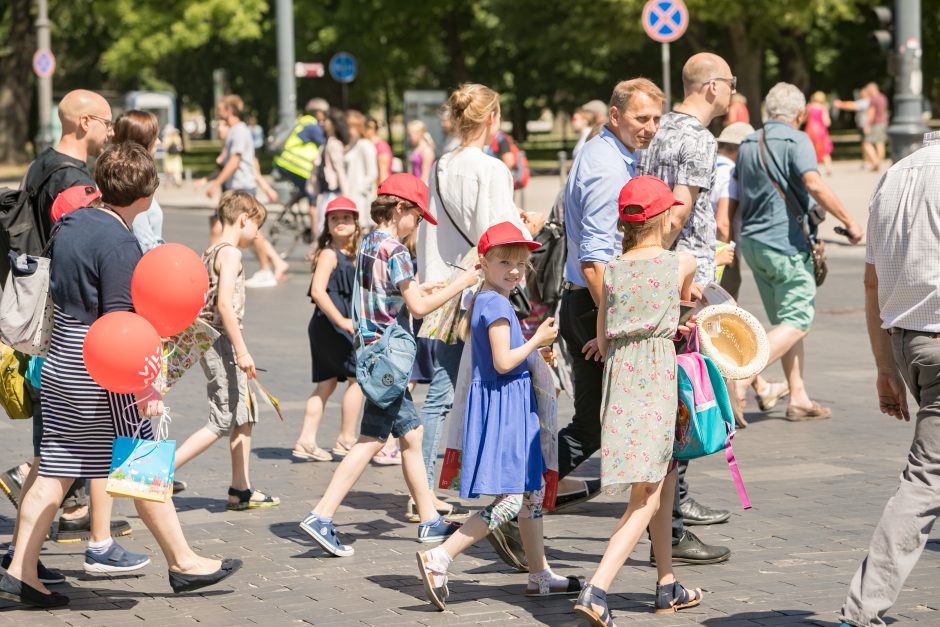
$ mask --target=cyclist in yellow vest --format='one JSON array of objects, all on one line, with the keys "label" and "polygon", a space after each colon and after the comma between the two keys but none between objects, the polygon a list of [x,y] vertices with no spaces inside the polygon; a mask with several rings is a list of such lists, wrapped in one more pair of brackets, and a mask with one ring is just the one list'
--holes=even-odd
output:
[{"label": "cyclist in yellow vest", "polygon": [[319,148],[327,140],[321,124],[330,106],[323,98],[313,98],[305,105],[305,114],[298,119],[285,142],[283,151],[273,161],[275,168],[282,177],[290,181],[312,201],[314,200],[306,191],[306,183],[317,164],[319,155]]}]

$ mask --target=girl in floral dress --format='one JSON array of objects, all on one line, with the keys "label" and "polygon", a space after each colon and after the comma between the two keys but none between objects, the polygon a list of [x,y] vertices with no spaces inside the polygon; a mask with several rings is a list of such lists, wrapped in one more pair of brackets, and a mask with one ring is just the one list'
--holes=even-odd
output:
[{"label": "girl in floral dress", "polygon": [[700,590],[688,590],[676,581],[672,571],[671,514],[676,475],[672,457],[677,405],[676,356],[673,341],[678,328],[680,298],[689,299],[696,260],[689,254],[670,252],[661,246],[669,229],[671,206],[680,205],[664,182],[652,176],[640,176],[627,183],[619,195],[620,229],[623,233],[623,255],[607,264],[604,280],[606,301],[600,308],[598,320],[598,348],[606,356],[601,444],[601,487],[607,494],[629,494],[629,506],[614,531],[597,571],[578,599],[575,611],[594,626],[613,626],[605,594],[646,528],[650,528],[658,575],[655,604],[656,613],[672,612],[700,604],[703,595]]}]

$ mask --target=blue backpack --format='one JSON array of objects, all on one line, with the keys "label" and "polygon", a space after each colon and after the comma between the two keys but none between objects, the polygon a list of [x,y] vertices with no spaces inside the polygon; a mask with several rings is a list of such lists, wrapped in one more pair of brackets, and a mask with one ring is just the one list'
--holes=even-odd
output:
[{"label": "blue backpack", "polygon": [[674,458],[678,460],[690,460],[707,456],[725,449],[730,471],[744,509],[750,509],[751,505],[732,450],[731,441],[735,432],[735,422],[725,382],[713,361],[698,351],[677,355],[678,403],[674,447]]}]

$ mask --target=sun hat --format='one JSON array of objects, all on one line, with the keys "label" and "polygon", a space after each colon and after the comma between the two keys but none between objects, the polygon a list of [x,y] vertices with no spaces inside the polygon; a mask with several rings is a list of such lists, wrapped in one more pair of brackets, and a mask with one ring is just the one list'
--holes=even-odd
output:
[{"label": "sun hat", "polygon": [[480,257],[484,256],[493,246],[512,244],[525,244],[531,251],[539,248],[541,244],[525,237],[523,233],[517,226],[512,223],[507,221],[496,224],[487,229],[479,240],[477,249]]},{"label": "sun hat", "polygon": [[[674,206],[685,204],[675,198],[670,188],[661,180],[655,177],[646,175],[633,178],[621,189],[618,202],[619,213],[620,219],[626,222],[642,222],[662,213]],[[625,213],[625,207],[639,206],[644,210],[640,213]]]},{"label": "sun hat", "polygon": [[378,196],[384,194],[396,196],[411,202],[418,206],[422,211],[423,219],[433,225],[438,225],[437,219],[428,211],[428,197],[429,191],[427,185],[414,175],[405,173],[396,173],[388,177],[379,187],[377,191]]},{"label": "sun hat", "polygon": [[729,379],[745,379],[760,373],[766,366],[769,356],[769,345],[766,332],[758,320],[749,312],[733,304],[709,305],[696,314],[695,322],[700,345],[700,352],[712,359],[723,376]]},{"label": "sun hat", "polygon": [[358,214],[358,208],[354,201],[344,196],[338,196],[328,203],[324,211],[324,215],[334,211],[350,211]]},{"label": "sun hat", "polygon": [[101,197],[101,193],[94,185],[76,185],[68,188],[59,193],[56,197],[49,212],[54,222],[63,216],[77,209],[89,206],[90,203]]},{"label": "sun hat", "polygon": [[747,136],[755,132],[754,127],[745,122],[735,122],[724,128],[716,140],[720,143],[723,143],[736,145],[740,145]]}]

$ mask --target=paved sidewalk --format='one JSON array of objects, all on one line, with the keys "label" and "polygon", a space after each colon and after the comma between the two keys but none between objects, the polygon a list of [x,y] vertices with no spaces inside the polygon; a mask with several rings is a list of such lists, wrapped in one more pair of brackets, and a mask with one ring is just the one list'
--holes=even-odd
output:
[{"label": "paved sidewalk", "polygon": [[[115,502],[115,516],[132,520],[134,535],[121,541],[128,549],[149,552],[155,559],[142,576],[94,580],[80,571],[84,546],[47,543],[43,562],[66,572],[70,582],[56,588],[73,597],[70,608],[48,611],[0,610],[0,625],[223,625],[468,625],[472,624],[573,625],[572,599],[530,600],[521,596],[526,576],[509,572],[484,542],[454,563],[448,614],[437,613],[425,600],[414,561],[416,526],[404,520],[405,490],[398,468],[370,468],[336,517],[341,534],[357,548],[354,558],[328,558],[296,526],[325,488],[336,463],[293,463],[288,454],[299,430],[306,395],[310,393],[306,327],[312,308],[304,293],[310,281],[298,252],[288,282],[274,289],[249,291],[246,336],[266,386],[284,402],[286,423],[267,413],[257,428],[252,463],[255,485],[283,498],[280,508],[244,513],[224,511],[229,469],[228,451],[220,443],[180,473],[191,487],[176,499],[186,535],[201,553],[245,559],[246,567],[226,584],[197,594],[171,595],[162,555],[126,499]],[[874,388],[874,372],[865,331],[861,281],[863,249],[833,245],[831,274],[819,297],[817,323],[807,345],[807,376],[813,397],[835,408],[832,420],[794,425],[784,421],[782,408],[762,416],[752,402],[748,416],[751,426],[738,434],[734,448],[755,508],[742,512],[722,455],[695,462],[688,473],[694,496],[704,503],[733,510],[730,523],[693,529],[707,542],[727,544],[734,550],[731,561],[720,565],[677,568],[677,575],[684,584],[704,588],[708,594],[702,606],[670,617],[650,614],[656,573],[648,566],[649,544],[643,539],[609,593],[618,624],[668,627],[695,624],[729,627],[811,624],[833,626],[849,581],[865,550],[884,503],[894,492],[913,428],[878,414]],[[565,515],[546,517],[545,529],[549,560],[558,573],[591,576],[624,503],[603,497]],[[940,541],[936,532],[889,617],[896,624],[940,625]],[[204,379],[198,368],[182,380],[166,399],[174,417],[171,435],[180,441],[201,426],[206,415]],[[166,237],[202,249],[206,235],[205,212],[167,208]],[[9,467],[29,452],[30,423],[0,421],[0,448]],[[333,399],[324,418],[320,446],[330,447],[337,432],[338,404]],[[746,277],[742,303],[763,318],[752,280]],[[0,504],[0,538],[12,531],[13,509],[5,501]],[[571,401],[563,397],[559,416],[564,423],[571,414]],[[848,187],[873,184],[846,176]],[[581,472],[596,476],[596,460]]]}]

